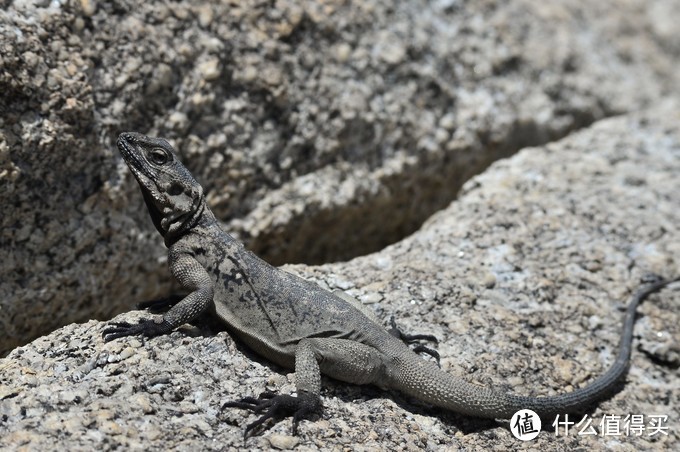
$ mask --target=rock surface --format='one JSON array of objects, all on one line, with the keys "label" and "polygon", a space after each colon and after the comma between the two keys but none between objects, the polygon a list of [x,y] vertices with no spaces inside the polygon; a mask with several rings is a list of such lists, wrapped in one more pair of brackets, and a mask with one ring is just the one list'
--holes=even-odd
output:
[{"label": "rock surface", "polygon": [[[315,267],[289,266],[289,270],[351,293],[374,308],[382,318],[395,314],[404,330],[438,335],[443,368],[468,380],[525,394],[546,395],[579,386],[601,373],[612,360],[620,329],[620,307],[646,274],[677,275],[680,271],[680,109],[668,104],[647,112],[603,120],[562,140],[537,148],[528,148],[509,159],[501,161],[466,184],[459,199],[430,219],[418,232],[380,252],[346,262]],[[225,401],[269,389],[288,393],[294,389],[294,375],[259,359],[209,322],[199,322],[166,336],[145,340],[130,338],[104,343],[101,338],[102,322],[69,325],[16,350],[0,362],[0,449],[51,450],[229,450],[243,448],[243,426],[255,418],[237,409],[218,410]],[[248,439],[247,447],[307,450],[516,450],[675,450],[680,442],[680,382],[678,368],[680,361],[680,289],[677,285],[649,298],[640,308],[631,370],[622,389],[590,414],[598,435],[583,436],[574,431],[556,438],[550,426],[533,442],[520,445],[503,424],[469,418],[420,405],[398,395],[323,379],[323,415],[301,424],[299,437],[290,437],[290,421],[278,423],[260,436]],[[646,429],[651,415],[667,415],[667,432],[602,436],[603,415],[645,415]],[[133,311],[116,319],[133,321],[148,314]]]},{"label": "rock surface", "polygon": [[114,149],[116,134],[131,130],[168,137],[179,147],[188,166],[209,191],[210,205],[249,246],[274,263],[338,260],[377,250],[416,229],[429,215],[450,202],[464,181],[494,161],[523,147],[548,142],[606,116],[640,109],[657,99],[677,93],[680,41],[675,30],[680,14],[676,1],[586,2],[571,0],[549,5],[526,1],[495,1],[263,2],[127,2],[17,0],[0,9],[0,202],[3,207],[0,231],[0,354],[66,323],[110,316],[127,309],[137,300],[157,296],[169,289],[164,250],[148,219],[137,189]]}]

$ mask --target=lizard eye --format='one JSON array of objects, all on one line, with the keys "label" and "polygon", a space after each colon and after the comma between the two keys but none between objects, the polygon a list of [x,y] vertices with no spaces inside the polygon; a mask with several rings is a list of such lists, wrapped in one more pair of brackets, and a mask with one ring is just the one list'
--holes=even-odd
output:
[{"label": "lizard eye", "polygon": [[170,160],[169,156],[167,152],[161,148],[154,148],[148,153],[148,157],[151,162],[158,165],[162,165],[166,163]]}]

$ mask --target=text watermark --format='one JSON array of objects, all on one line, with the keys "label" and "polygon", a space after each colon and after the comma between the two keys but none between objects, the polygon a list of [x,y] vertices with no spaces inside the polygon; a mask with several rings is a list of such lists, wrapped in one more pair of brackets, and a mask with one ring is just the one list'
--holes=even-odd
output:
[{"label": "text watermark", "polygon": [[[638,437],[645,436],[650,437],[669,434],[668,415],[662,415],[656,414],[652,415],[632,414],[624,415],[604,414],[599,421],[587,414],[582,417],[570,418],[568,414],[556,416],[552,424],[555,436],[566,436],[575,432],[580,436],[598,436],[602,437],[617,436],[634,436]],[[512,417],[510,423],[510,429],[514,436],[523,441],[528,441],[537,437],[541,431],[541,418],[532,410],[524,409],[516,412]]]}]

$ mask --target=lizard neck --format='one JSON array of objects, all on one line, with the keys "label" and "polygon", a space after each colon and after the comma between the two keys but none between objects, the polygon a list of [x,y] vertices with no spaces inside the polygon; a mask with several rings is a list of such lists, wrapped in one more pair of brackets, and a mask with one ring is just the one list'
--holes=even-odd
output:
[{"label": "lizard neck", "polygon": [[178,241],[183,236],[198,227],[208,229],[217,223],[216,218],[205,202],[205,200],[201,200],[197,209],[185,220],[177,224],[173,227],[171,226],[164,236],[164,240],[166,247],[169,247]]}]

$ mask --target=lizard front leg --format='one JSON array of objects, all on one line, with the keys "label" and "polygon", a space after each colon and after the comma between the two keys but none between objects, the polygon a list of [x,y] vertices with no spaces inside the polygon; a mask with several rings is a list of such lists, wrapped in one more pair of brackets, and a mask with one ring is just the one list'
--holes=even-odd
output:
[{"label": "lizard front leg", "polygon": [[127,322],[111,322],[108,327],[101,333],[107,342],[120,337],[136,335],[153,336],[168,333],[177,327],[194,319],[202,313],[210,304],[213,300],[213,283],[206,271],[194,257],[185,253],[177,253],[169,252],[170,269],[183,288],[192,291],[187,295],[160,318],[152,319],[143,319],[137,324],[131,324]]}]

